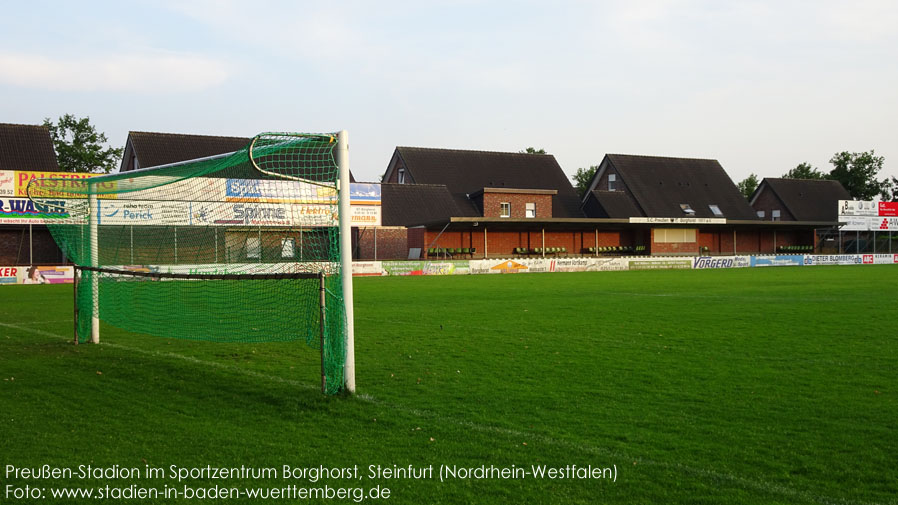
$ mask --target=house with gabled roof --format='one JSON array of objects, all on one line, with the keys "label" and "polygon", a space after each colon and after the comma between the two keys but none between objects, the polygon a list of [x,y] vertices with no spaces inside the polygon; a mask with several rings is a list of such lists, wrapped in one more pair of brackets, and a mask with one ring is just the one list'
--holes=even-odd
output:
[{"label": "house with gabled roof", "polygon": [[853,200],[848,191],[837,180],[821,180],[770,178],[764,178],[748,201],[759,219],[774,221],[838,221],[838,200]]},{"label": "house with gabled roof", "polygon": [[53,144],[48,127],[41,125],[29,125],[0,123],[0,170],[35,171],[49,171],[58,172],[59,168]]},{"label": "house with gabled roof", "polygon": [[400,146],[395,149],[383,178],[383,204],[384,222],[422,229],[421,242],[412,243],[413,235],[409,234],[409,249],[420,248],[426,254],[434,248],[461,251],[467,257],[481,257],[511,255],[515,249],[539,249],[552,248],[579,253],[584,246],[581,230],[576,230],[569,223],[584,219],[575,190],[553,155]]},{"label": "house with gabled roof", "polygon": [[219,136],[135,131],[130,131],[126,140],[120,172],[124,172],[144,168],[154,167],[237,151],[249,144],[252,138],[246,137]]},{"label": "house with gabled roof", "polygon": [[754,210],[717,160],[652,156],[608,154],[600,164],[582,201],[583,213],[589,217],[603,219],[626,219],[633,224],[631,241],[643,244],[654,254],[739,254],[773,252],[786,246],[814,246],[816,238],[814,227],[831,225],[834,219],[805,219],[774,225],[760,222]]}]

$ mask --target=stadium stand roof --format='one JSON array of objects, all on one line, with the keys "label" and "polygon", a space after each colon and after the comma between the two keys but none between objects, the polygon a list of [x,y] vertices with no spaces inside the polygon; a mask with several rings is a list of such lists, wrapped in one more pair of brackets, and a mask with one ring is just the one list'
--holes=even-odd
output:
[{"label": "stadium stand roof", "polygon": [[772,178],[764,178],[752,195],[750,202],[751,206],[757,210],[762,210],[761,205],[765,198],[765,193],[769,193],[782,204],[782,208],[789,213],[780,218],[785,220],[806,221],[838,221],[838,200],[852,200],[851,194],[836,180],[819,180]]},{"label": "stadium stand roof", "polygon": [[[641,211],[635,215],[608,215],[612,218],[638,217],[701,218],[725,218],[729,220],[756,220],[756,214],[717,160],[631,155],[607,154],[592,180],[584,202],[584,210],[597,208],[586,204],[589,199],[599,199],[600,207],[619,212]],[[607,190],[606,176],[613,173],[619,177],[613,192],[621,192],[632,197],[633,207],[614,204],[602,194],[596,195],[593,190]]]},{"label": "stadium stand roof", "polygon": [[56,155],[48,127],[41,125],[28,125],[0,123],[0,169],[5,170],[38,171],[51,171],[58,172],[59,168]]},{"label": "stadium stand roof", "polygon": [[552,155],[411,147],[398,146],[395,151],[382,182],[399,182],[396,173],[400,170],[404,171],[404,182],[408,184],[431,184],[444,185],[454,200],[458,211],[456,215],[474,217],[482,214],[468,196],[486,188],[542,189],[556,190],[557,194],[552,197],[553,216],[563,218],[584,217],[579,208],[579,199],[567,176]]},{"label": "stadium stand roof", "polygon": [[435,222],[447,222],[451,217],[461,215],[452,196],[445,185],[382,183],[382,222],[384,226],[415,226]]}]

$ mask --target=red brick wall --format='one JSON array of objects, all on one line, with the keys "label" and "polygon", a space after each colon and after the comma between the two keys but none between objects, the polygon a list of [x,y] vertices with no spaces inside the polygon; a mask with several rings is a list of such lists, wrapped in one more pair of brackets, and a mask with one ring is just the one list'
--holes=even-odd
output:
[{"label": "red brick wall", "polygon": [[[375,258],[379,260],[396,259],[407,259],[410,239],[416,229],[409,229],[402,227],[380,227],[376,228],[358,228],[353,235],[356,239],[354,259],[371,260]],[[418,244],[411,247],[423,247]],[[417,232],[419,236],[422,232]]]},{"label": "red brick wall", "polygon": [[500,217],[500,203],[505,202],[510,203],[511,209],[511,218],[525,218],[526,203],[535,203],[536,218],[552,218],[552,195],[536,194],[500,193],[486,192],[483,195],[483,213],[484,217]]}]

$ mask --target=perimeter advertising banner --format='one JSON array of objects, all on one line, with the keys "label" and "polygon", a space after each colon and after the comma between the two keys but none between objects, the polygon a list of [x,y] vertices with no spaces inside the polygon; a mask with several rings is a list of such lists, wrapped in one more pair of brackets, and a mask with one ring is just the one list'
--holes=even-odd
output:
[{"label": "perimeter advertising banner", "polygon": [[0,170],[0,198],[3,198],[15,196],[15,171]]},{"label": "perimeter advertising banner", "polygon": [[34,284],[69,284],[73,283],[74,275],[74,268],[70,266],[6,266],[0,268],[0,285],[10,285],[17,284],[21,285]]}]

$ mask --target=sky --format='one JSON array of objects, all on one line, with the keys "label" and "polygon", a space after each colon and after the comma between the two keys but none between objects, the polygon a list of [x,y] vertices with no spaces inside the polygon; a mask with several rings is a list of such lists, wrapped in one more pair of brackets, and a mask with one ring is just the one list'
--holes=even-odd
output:
[{"label": "sky", "polygon": [[633,154],[717,159],[736,183],[753,172],[760,177],[778,177],[804,161],[828,173],[834,153],[872,151],[886,158],[880,178],[898,175],[898,2],[889,0],[725,1],[654,0],[638,1],[345,1],[341,2],[153,0],[149,1],[77,2],[35,0],[5,3],[0,29],[0,122],[34,124],[69,113],[89,119],[113,146],[123,146],[130,130],[248,137],[264,131],[327,132],[349,130],[351,169],[358,180],[380,180],[396,145],[515,152],[534,146],[554,155],[567,174],[600,162],[606,153]]}]

